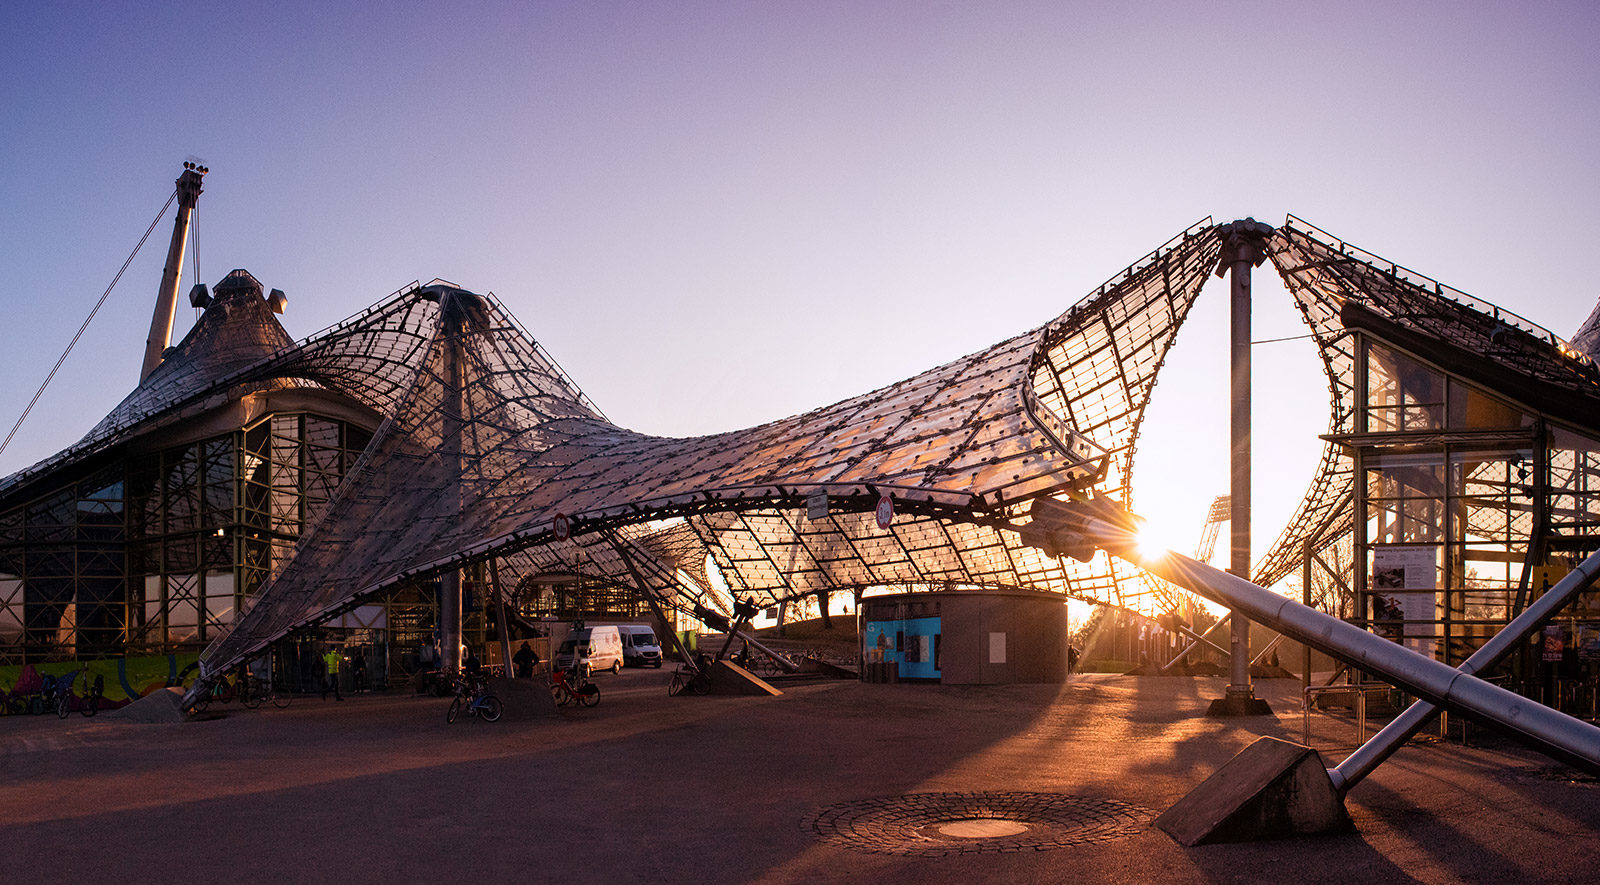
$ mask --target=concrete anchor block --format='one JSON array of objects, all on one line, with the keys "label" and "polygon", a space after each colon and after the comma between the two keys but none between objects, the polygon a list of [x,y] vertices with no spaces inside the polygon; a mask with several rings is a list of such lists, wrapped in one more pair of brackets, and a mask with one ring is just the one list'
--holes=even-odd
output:
[{"label": "concrete anchor block", "polygon": [[817,658],[808,658],[801,659],[797,672],[803,674],[818,674],[832,678],[849,679],[860,679],[860,674],[855,670],[830,663]]},{"label": "concrete anchor block", "polygon": [[1272,713],[1270,706],[1264,699],[1230,694],[1222,698],[1214,699],[1208,709],[1207,716],[1220,718],[1225,717],[1268,715]]},{"label": "concrete anchor block", "polygon": [[722,660],[712,664],[709,674],[711,694],[726,695],[757,695],[778,696],[784,693],[732,661]]},{"label": "concrete anchor block", "polygon": [[1270,737],[1260,737],[1155,820],[1155,825],[1182,845],[1266,840],[1316,834],[1345,833],[1355,829],[1318,753],[1311,748]]},{"label": "concrete anchor block", "polygon": [[538,672],[533,678],[514,679],[510,678],[491,678],[488,682],[488,691],[500,698],[504,709],[503,718],[507,720],[527,720],[559,716],[558,709],[550,690],[546,675]]}]

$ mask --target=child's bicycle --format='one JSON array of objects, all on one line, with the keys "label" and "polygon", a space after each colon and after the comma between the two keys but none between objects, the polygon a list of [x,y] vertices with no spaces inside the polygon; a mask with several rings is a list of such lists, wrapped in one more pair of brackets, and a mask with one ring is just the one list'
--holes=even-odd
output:
[{"label": "child's bicycle", "polygon": [[487,692],[487,688],[484,682],[463,680],[457,683],[457,694],[451,703],[447,712],[447,723],[452,723],[464,712],[480,717],[489,722],[499,721],[503,712],[503,705],[498,697]]},{"label": "child's bicycle", "polygon": [[552,695],[558,706],[565,706],[577,702],[585,706],[596,706],[600,699],[599,688],[588,681],[581,670],[575,666],[570,670],[552,670],[550,688]]}]

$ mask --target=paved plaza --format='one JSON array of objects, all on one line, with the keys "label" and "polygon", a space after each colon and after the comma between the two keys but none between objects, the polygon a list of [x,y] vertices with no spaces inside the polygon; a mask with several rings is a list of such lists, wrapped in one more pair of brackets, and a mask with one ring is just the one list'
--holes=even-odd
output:
[{"label": "paved plaza", "polygon": [[[1260,734],[1301,740],[1297,681],[1268,679],[1257,686],[1277,715],[1221,721],[1200,715],[1224,687],[1220,679],[1080,675],[1059,686],[948,687],[831,682],[792,685],[778,698],[667,697],[668,669],[599,676],[602,704],[558,716],[445,723],[446,701],[397,691],[331,701],[299,697],[287,710],[220,707],[221,717],[179,724],[137,724],[114,716],[0,718],[0,849],[9,882],[305,881],[310,882],[519,881],[607,885],[625,882],[1564,882],[1593,881],[1600,862],[1600,784],[1503,741],[1418,742],[1401,751],[1348,797],[1358,833],[1338,836],[1184,849],[1149,822]],[[1354,738],[1351,721],[1319,715],[1314,742],[1327,746]]]}]

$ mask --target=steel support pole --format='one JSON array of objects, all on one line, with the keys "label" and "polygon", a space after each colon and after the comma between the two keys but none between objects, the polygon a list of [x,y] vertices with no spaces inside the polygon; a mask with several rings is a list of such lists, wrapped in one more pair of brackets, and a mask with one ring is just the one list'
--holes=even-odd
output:
[{"label": "steel support pole", "polygon": [[462,599],[460,570],[452,568],[440,576],[439,602],[440,668],[447,672],[456,672],[460,670],[463,658],[461,653],[462,631]]},{"label": "steel support pole", "polygon": [[[1589,588],[1600,575],[1600,551],[1597,551],[1547,591],[1462,663],[1457,670],[1472,675],[1493,668],[1522,642],[1577,596]],[[1342,793],[1346,792],[1384,761],[1426,725],[1440,709],[1433,704],[1419,699],[1329,772],[1335,788]]]},{"label": "steel support pole", "polygon": [[[1251,560],[1251,346],[1251,262],[1244,249],[1236,249],[1230,275],[1230,544],[1229,572],[1239,577],[1249,579]],[[1254,697],[1249,668],[1250,641],[1248,621],[1236,609],[1231,616],[1230,639],[1230,679],[1227,692],[1230,697]]]},{"label": "steel support pole", "polygon": [[[1272,234],[1272,227],[1247,219],[1225,225],[1219,230],[1224,240],[1217,273],[1227,272],[1230,278],[1230,573],[1248,580],[1251,567],[1251,422],[1251,273],[1266,257],[1265,239]],[[1210,715],[1248,715],[1271,712],[1264,701],[1255,698],[1250,675],[1250,622],[1236,609],[1230,617],[1230,672],[1225,697],[1211,706]]]},{"label": "steel support pole", "polygon": [[1221,619],[1214,624],[1204,634],[1196,633],[1193,629],[1186,626],[1180,625],[1178,629],[1180,633],[1192,639],[1194,643],[1182,652],[1179,657],[1185,656],[1193,647],[1203,644],[1211,647],[1223,655],[1229,655],[1231,651],[1208,638],[1226,623],[1226,619]]},{"label": "steel support pole", "polygon": [[1283,638],[1280,634],[1273,637],[1272,639],[1251,661],[1251,666],[1260,665],[1281,643]]},{"label": "steel support pole", "polygon": [[[1157,671],[1164,674],[1172,668],[1178,666],[1190,653],[1201,645],[1200,639],[1191,637],[1190,642]],[[1187,635],[1181,627],[1178,631],[1180,635]],[[1211,644],[1215,647],[1213,643],[1206,643]]]},{"label": "steel support pole", "polygon": [[672,629],[674,625],[668,620],[659,600],[654,592],[647,584],[623,545],[610,531],[601,534],[611,546],[623,563],[638,590],[645,598],[659,621],[670,637],[672,645],[685,664],[691,663],[692,659],[676,630]]},{"label": "steel support pole", "polygon": [[513,673],[511,666],[512,661],[511,640],[504,595],[500,581],[496,559],[490,558],[489,566],[492,590],[496,597],[497,613],[502,651],[502,665],[505,677],[511,677]]},{"label": "steel support pole", "polygon": [[[440,499],[446,517],[452,521],[459,520],[461,508],[460,479],[464,425],[464,369],[461,351],[465,345],[467,314],[459,300],[465,295],[447,291],[441,298],[441,309],[445,338],[442,354],[446,388],[443,393],[441,456],[446,468],[448,485]],[[462,665],[463,606],[460,568],[452,568],[441,575],[439,599],[440,610],[441,668],[447,672],[459,672]]]},{"label": "steel support pole", "polygon": [[742,631],[736,631],[737,636],[745,641],[752,647],[765,655],[781,669],[788,673],[795,672],[800,668],[791,662],[784,656],[765,645],[752,635]]},{"label": "steel support pole", "polygon": [[[1306,540],[1303,544],[1302,598],[1302,602],[1307,608],[1312,608],[1312,559],[1311,540]],[[1310,688],[1312,677],[1312,649],[1308,646],[1302,645],[1303,655],[1303,684],[1302,703],[1306,704],[1310,694],[1305,692]]]},{"label": "steel support pole", "polygon": [[1180,651],[1166,666],[1162,668],[1162,672],[1180,662],[1190,653],[1202,644],[1208,645],[1225,655],[1229,654],[1229,650],[1220,646],[1210,639],[1211,635],[1228,623],[1228,619],[1224,618],[1216,621],[1202,633],[1197,633],[1187,625],[1181,623],[1177,624],[1177,632],[1190,638],[1190,644]]}]

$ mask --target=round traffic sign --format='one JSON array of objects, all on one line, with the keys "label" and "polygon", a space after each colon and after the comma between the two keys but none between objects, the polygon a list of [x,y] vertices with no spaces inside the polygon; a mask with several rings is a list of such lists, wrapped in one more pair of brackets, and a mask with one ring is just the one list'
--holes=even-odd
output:
[{"label": "round traffic sign", "polygon": [[878,500],[875,513],[877,525],[881,529],[888,529],[892,522],[894,513],[893,498],[884,493]]},{"label": "round traffic sign", "polygon": [[565,514],[557,512],[553,520],[553,529],[556,540],[560,541],[564,541],[568,539],[570,535],[570,520]]}]

